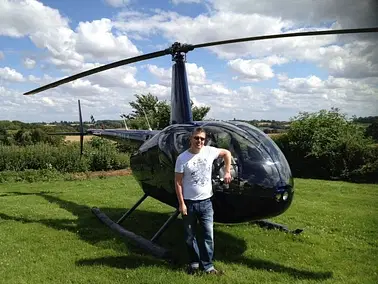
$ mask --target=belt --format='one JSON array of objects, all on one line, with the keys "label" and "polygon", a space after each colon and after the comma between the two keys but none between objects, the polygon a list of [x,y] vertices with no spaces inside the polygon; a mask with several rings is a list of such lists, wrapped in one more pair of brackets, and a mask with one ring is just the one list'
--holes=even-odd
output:
[{"label": "belt", "polygon": [[209,200],[212,198],[210,197],[202,200],[196,200],[184,199],[185,202],[190,203],[197,203]]}]

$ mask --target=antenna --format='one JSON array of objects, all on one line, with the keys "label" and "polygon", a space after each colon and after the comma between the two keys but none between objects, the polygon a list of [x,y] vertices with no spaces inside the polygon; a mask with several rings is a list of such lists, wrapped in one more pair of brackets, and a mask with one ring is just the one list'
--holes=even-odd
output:
[{"label": "antenna", "polygon": [[124,114],[121,114],[120,117],[123,118],[124,123],[126,131],[127,130],[129,130],[129,129],[126,122],[126,117],[128,117]]},{"label": "antenna", "polygon": [[141,107],[142,109],[146,119],[148,126],[149,130],[153,130],[152,129],[149,122],[148,118],[142,105]]}]

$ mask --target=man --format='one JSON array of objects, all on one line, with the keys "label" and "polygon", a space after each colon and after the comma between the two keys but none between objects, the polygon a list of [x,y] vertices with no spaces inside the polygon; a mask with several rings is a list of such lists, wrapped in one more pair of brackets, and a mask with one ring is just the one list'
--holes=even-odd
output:
[{"label": "man", "polygon": [[[175,187],[177,196],[179,203],[179,210],[182,215],[185,229],[185,239],[188,250],[189,258],[189,273],[193,274],[201,268],[207,273],[212,274],[220,273],[214,268],[213,261],[214,244],[213,229],[213,211],[211,198],[213,194],[211,177],[213,161],[219,157],[223,157],[225,162],[225,168],[224,183],[230,183],[231,179],[230,169],[231,167],[231,155],[230,151],[209,146],[203,146],[206,138],[206,131],[201,127],[194,129],[190,138],[190,148],[179,155],[176,161],[175,172]],[[203,241],[197,242],[195,231],[196,231],[197,219],[203,234]]]}]

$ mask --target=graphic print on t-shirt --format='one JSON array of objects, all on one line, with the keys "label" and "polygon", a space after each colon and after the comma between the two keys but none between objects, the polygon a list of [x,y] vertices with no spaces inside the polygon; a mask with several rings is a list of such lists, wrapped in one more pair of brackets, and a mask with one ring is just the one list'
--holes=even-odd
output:
[{"label": "graphic print on t-shirt", "polygon": [[208,179],[207,174],[206,176],[207,164],[207,159],[204,159],[200,158],[196,161],[193,161],[193,165],[195,169],[191,174],[193,184],[200,186],[204,186],[206,183]]}]

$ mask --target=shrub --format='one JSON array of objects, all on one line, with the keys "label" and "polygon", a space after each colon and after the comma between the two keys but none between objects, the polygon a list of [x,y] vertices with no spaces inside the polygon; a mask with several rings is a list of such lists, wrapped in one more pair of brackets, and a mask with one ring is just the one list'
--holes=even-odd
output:
[{"label": "shrub", "polygon": [[378,141],[378,119],[377,119],[371,123],[366,129],[365,133],[366,135],[372,137],[377,143]]},{"label": "shrub", "polygon": [[368,147],[366,153],[364,157],[364,164],[360,167],[359,168],[354,170],[350,173],[350,178],[348,178],[352,181],[360,182],[373,183],[377,183],[378,181],[378,146],[373,145],[375,146]]},{"label": "shrub", "polygon": [[72,172],[81,172],[99,170],[113,170],[127,168],[129,165],[129,154],[125,153],[118,153],[114,144],[104,144],[96,148],[86,144],[84,155],[80,156],[80,144],[76,142],[74,143],[67,143],[66,145],[54,146],[42,143],[34,145],[22,146],[0,146],[0,171],[14,171],[37,170],[56,170],[63,173]]},{"label": "shrub", "polygon": [[357,177],[361,180],[363,174],[373,171],[377,157],[371,149],[372,140],[365,137],[363,130],[358,126],[352,122],[347,120],[345,115],[341,114],[337,108],[330,111],[323,110],[315,113],[301,113],[294,118],[287,133],[274,138],[275,141],[287,158],[292,170],[294,176],[301,177],[329,179],[337,179],[350,180]]}]

